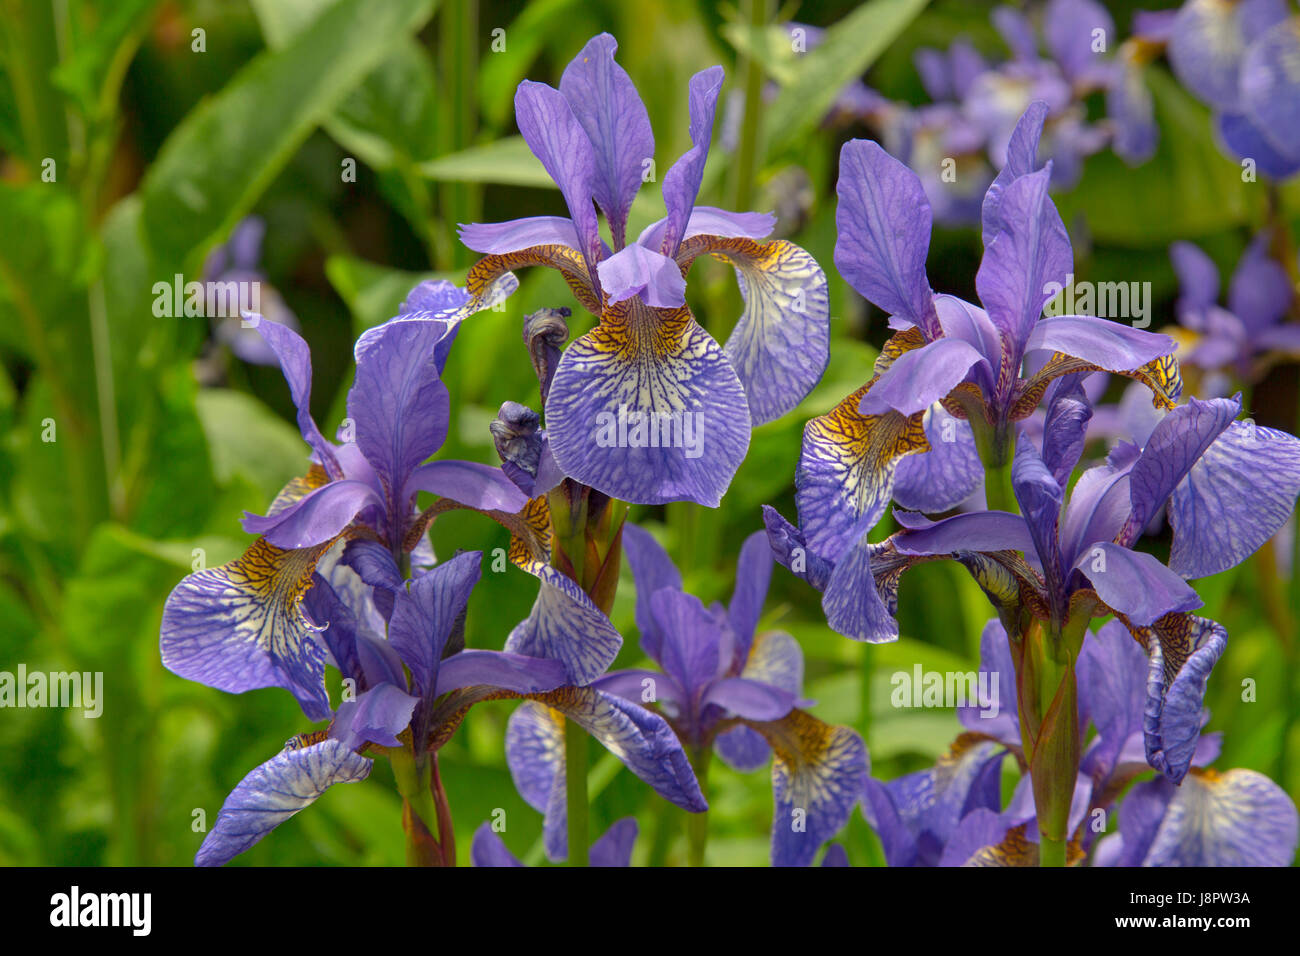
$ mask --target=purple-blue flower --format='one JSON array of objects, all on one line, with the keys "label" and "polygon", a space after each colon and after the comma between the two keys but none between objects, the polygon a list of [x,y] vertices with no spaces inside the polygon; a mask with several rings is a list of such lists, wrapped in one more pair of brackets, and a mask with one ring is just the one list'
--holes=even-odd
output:
[{"label": "purple-blue flower", "polygon": [[476,508],[520,512],[528,499],[498,468],[464,461],[425,461],[442,446],[450,421],[449,394],[440,374],[462,318],[491,304],[504,286],[494,286],[487,297],[473,298],[446,282],[418,286],[395,319],[365,332],[356,344],[357,370],[339,446],[324,437],[310,414],[311,364],[306,342],[296,333],[265,318],[249,317],[280,361],[297,410],[299,428],[313,455],[308,475],[290,482],[263,516],[246,514],[243,528],[260,536],[242,557],[226,565],[198,570],[179,583],[165,603],[161,631],[162,663],[179,676],[234,693],[275,685],[293,691],[310,720],[321,720],[331,712],[324,684],[325,657],[301,608],[315,568],[328,553],[354,540],[346,560],[369,559],[357,569],[368,583],[400,584],[399,566],[425,539],[415,511],[415,496],[422,490]]},{"label": "purple-blue flower", "polygon": [[1201,393],[1222,393],[1231,382],[1249,385],[1259,381],[1274,361],[1300,356],[1300,325],[1285,321],[1295,300],[1295,291],[1284,267],[1270,255],[1271,232],[1265,231],[1255,237],[1240,257],[1228,287],[1227,308],[1219,305],[1220,278],[1216,265],[1199,247],[1187,241],[1174,242],[1169,253],[1182,288],[1175,311],[1185,339],[1180,345],[1180,363],[1198,368],[1208,379],[1202,384]]},{"label": "purple-blue flower", "polygon": [[[797,530],[771,511],[767,523],[777,554],[825,591],[823,605],[832,628],[855,639],[886,640],[895,635],[891,618],[872,605],[872,589],[860,586],[884,552],[866,538],[893,497],[905,505],[941,512],[962,502],[978,487],[985,469],[1005,466],[1014,447],[1016,423],[1031,415],[1054,379],[1099,369],[1131,377],[1149,386],[1155,404],[1171,408],[1181,388],[1170,338],[1082,314],[1042,319],[1043,307],[1065,284],[1073,262],[1069,239],[1047,192],[1049,169],[1035,169],[1036,145],[1047,107],[1036,103],[1023,117],[1012,138],[1007,162],[985,195],[983,206],[985,254],[975,281],[984,309],[950,295],[932,293],[924,267],[930,239],[929,208],[917,176],[873,142],[856,140],[845,145],[841,157],[836,265],[851,285],[888,314],[895,333],[884,346],[874,378],[830,412],[807,423],[796,480]],[[1028,358],[1046,358],[1032,375],[1022,372]]]},{"label": "purple-blue flower", "polygon": [[[792,409],[817,383],[828,361],[829,323],[825,274],[805,251],[785,241],[761,242],[775,225],[771,215],[729,212],[697,204],[723,71],[717,66],[692,77],[689,95],[691,148],[662,176],[666,215],[628,243],[626,230],[630,205],[654,160],[654,141],[645,107],[627,75],[614,60],[616,41],[606,33],[593,38],[565,70],[558,90],[529,80],[520,84],[514,101],[521,135],[561,190],[571,217],[535,217],[498,224],[463,225],[460,237],[467,246],[486,255],[468,274],[469,289],[478,291],[510,269],[542,264],[560,270],[580,303],[601,322],[569,345],[556,367],[545,407],[550,446],[562,474],[620,500],[652,504],[685,499],[716,507],[747,450],[751,425],[766,423]],[[734,265],[745,301],[743,315],[723,348],[697,323],[685,304],[685,275],[697,256],[711,255]],[[612,246],[601,237],[596,207],[605,215]]]},{"label": "purple-blue flower", "polygon": [[1300,19],[1283,0],[1187,0],[1169,25],[1167,55],[1175,74],[1190,91],[1214,110],[1216,131],[1226,152],[1251,162],[1266,175],[1280,180],[1300,173]]},{"label": "purple-blue flower", "polygon": [[[1198,708],[1190,772],[1179,785],[1163,776],[1128,787],[1149,770],[1144,759],[1147,695],[1144,651],[1124,626],[1113,620],[1085,638],[1077,664],[1079,725],[1083,755],[1070,812],[1070,863],[1131,866],[1290,865],[1300,839],[1296,806],[1277,784],[1251,769],[1211,770],[1219,751],[1219,735],[1198,732],[1205,718]],[[981,643],[981,672],[999,674],[999,687],[1008,689],[994,718],[982,718],[977,707],[962,708],[958,714],[966,730],[934,767],[885,783],[869,781],[863,807],[881,839],[890,865],[994,866],[1033,865],[1037,862],[1035,815],[1028,775],[1024,775],[1004,808],[997,783],[1006,753],[1025,760],[1016,723],[1003,718],[1016,712],[1014,672],[1006,633],[997,621],[988,622]],[[1118,832],[1113,828],[1118,800]]]},{"label": "purple-blue flower", "polygon": [[[602,836],[592,843],[589,853],[589,865],[593,867],[616,868],[628,867],[631,863],[631,856],[639,830],[635,818],[627,817],[615,822]],[[475,867],[522,867],[526,865],[510,852],[490,822],[485,822],[475,832],[471,850],[472,862]]]},{"label": "purple-blue flower", "polygon": [[[595,681],[593,687],[636,701],[655,703],[688,752],[704,760],[710,748],[735,769],[752,772],[774,758],[772,776],[775,807],[772,830],[772,863],[779,866],[808,866],[821,846],[844,826],[868,769],[867,751],[859,735],[849,728],[825,724],[800,708],[803,659],[798,643],[783,632],[756,632],[772,569],[772,554],[762,531],[750,536],[742,547],[737,570],[737,584],[729,605],[708,606],[682,589],[681,576],[662,547],[642,528],[626,525],[623,544],[637,587],[636,617],[642,649],[662,670],[632,669],[613,672]],[[518,750],[507,741],[517,781],[523,772]]]}]

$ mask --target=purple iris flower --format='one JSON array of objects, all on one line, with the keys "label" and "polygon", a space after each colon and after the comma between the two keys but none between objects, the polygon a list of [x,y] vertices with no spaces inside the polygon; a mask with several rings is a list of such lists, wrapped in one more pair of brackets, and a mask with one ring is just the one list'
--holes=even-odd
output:
[{"label": "purple iris flower", "polygon": [[[1300,356],[1300,326],[1285,321],[1296,296],[1285,268],[1270,256],[1271,233],[1263,231],[1250,243],[1239,260],[1229,283],[1226,309],[1218,304],[1220,281],[1216,264],[1198,247],[1189,242],[1178,241],[1170,247],[1170,256],[1181,283],[1181,294],[1177,304],[1177,319],[1186,331],[1179,361],[1217,379],[1229,378],[1246,385],[1259,381],[1274,361]],[[1218,382],[1210,381],[1211,393],[1217,390]]]},{"label": "purple iris flower", "polygon": [[[1081,177],[1084,159],[1109,145],[1125,162],[1134,165],[1147,161],[1154,153],[1158,137],[1152,98],[1141,73],[1151,44],[1119,42],[1111,14],[1095,0],[1051,0],[1042,8],[1042,40],[1046,55],[1040,54],[1039,33],[1020,11],[1006,6],[994,9],[993,22],[1013,56],[1003,63],[990,63],[963,38],[944,51],[922,46],[913,54],[917,73],[933,104],[919,107],[893,103],[876,94],[857,97],[863,115],[879,132],[887,149],[917,171],[936,220],[948,223],[971,223],[980,221],[980,200],[998,168],[1005,166],[1010,142],[1019,120],[1033,102],[1048,106],[1039,152],[1051,160],[1052,188],[1071,188]],[[1083,100],[1095,92],[1104,92],[1107,116],[1103,122],[1089,122]]]},{"label": "purple iris flower", "polygon": [[866,748],[858,734],[847,727],[827,725],[801,709],[810,702],[800,700],[804,659],[798,643],[786,632],[756,632],[774,561],[763,531],[751,535],[742,546],[736,574],[737,584],[728,607],[716,604],[706,608],[698,598],[683,591],[680,574],[656,539],[638,526],[625,527],[624,546],[637,588],[636,616],[642,649],[663,671],[636,669],[613,672],[594,685],[634,700],[654,699],[689,752],[700,755],[712,748],[733,768],[745,772],[761,768],[775,754],[772,775],[775,805],[771,853],[773,866],[807,866],[821,846],[843,828],[868,765]]},{"label": "purple iris flower", "polygon": [[[1123,625],[1114,620],[1086,637],[1077,663],[1079,725],[1083,756],[1069,815],[1069,862],[1129,866],[1290,865],[1299,841],[1296,806],[1279,786],[1254,770],[1236,769],[1220,772],[1209,768],[1220,752],[1219,734],[1199,734],[1204,718],[1197,706],[1198,729],[1189,773],[1178,785],[1164,777],[1135,784],[1119,804],[1119,830],[1107,834],[1120,793],[1149,770],[1144,757],[1148,705],[1144,653]],[[885,783],[869,780],[863,809],[881,839],[890,866],[1035,865],[1037,826],[1027,774],[1003,808],[998,785],[1005,756],[1010,753],[1023,763],[1024,756],[1016,721],[1015,676],[1006,633],[996,619],[986,626],[981,643],[981,676],[997,674],[1000,700],[996,716],[982,716],[978,705],[958,709],[965,731],[935,766]],[[1110,820],[1100,839],[1095,824],[1098,819]]]},{"label": "purple iris flower", "polygon": [[[1048,107],[1035,103],[1022,119],[1011,142],[1007,162],[987,192],[983,203],[985,254],[975,282],[985,308],[931,290],[925,271],[930,229],[929,207],[916,175],[871,141],[847,142],[841,154],[836,265],[851,285],[888,314],[895,333],[885,345],[873,379],[827,414],[807,423],[796,481],[797,529],[768,508],[767,525],[779,558],[824,592],[823,605],[832,628],[858,640],[888,640],[897,634],[891,618],[872,598],[874,590],[860,585],[886,553],[867,539],[893,496],[904,506],[934,512],[957,506],[979,486],[985,468],[1005,467],[1014,445],[1016,423],[1031,415],[1050,384],[1059,377],[1100,370],[1134,378],[1151,388],[1155,404],[1171,408],[1181,388],[1171,339],[1091,316],[1041,317],[1044,305],[1064,286],[1072,269],[1072,251],[1066,231],[1047,193],[1049,169],[1035,169],[1036,144]],[[1022,374],[1027,358],[1046,358],[1032,375]]]},{"label": "purple iris flower", "polygon": [[[1026,439],[1019,443],[1011,477],[1022,515],[999,511],[971,512],[933,522],[911,511],[895,513],[904,530],[870,549],[875,583],[859,600],[861,617],[874,623],[877,640],[898,632],[891,617],[900,576],[915,561],[952,556],[968,568],[1007,621],[1026,611],[1058,630],[1065,624],[1113,612],[1149,654],[1144,726],[1147,761],[1177,784],[1188,771],[1200,726],[1199,716],[1209,672],[1222,652],[1228,635],[1219,624],[1190,614],[1203,603],[1184,579],[1214,575],[1245,560],[1285,523],[1300,492],[1300,440],[1284,433],[1236,421],[1240,399],[1191,400],[1164,416],[1141,448],[1121,442],[1105,464],[1084,471],[1067,497],[1066,489],[1084,444],[1090,409],[1078,382],[1065,382],[1050,398],[1041,451]],[[1174,538],[1168,565],[1132,547],[1146,526],[1165,507]]]},{"label": "purple iris flower", "polygon": [[[637,585],[636,617],[643,651],[663,670],[632,669],[613,672],[594,681],[591,689],[629,701],[655,704],[688,752],[703,760],[710,748],[735,769],[751,772],[774,756],[772,775],[775,810],[772,831],[772,863],[781,867],[810,865],[820,846],[836,834],[848,819],[869,767],[862,738],[849,728],[827,725],[799,708],[803,665],[801,650],[793,638],[781,632],[755,633],[773,565],[770,550],[761,532],[750,537],[741,549],[735,592],[729,605],[707,607],[682,589],[681,575],[653,536],[639,527],[626,524],[622,543]],[[507,760],[522,796],[545,815],[547,855],[556,860],[565,853],[564,758],[561,729],[547,709],[526,702],[512,715],[507,732]]]},{"label": "purple iris flower", "polygon": [[260,536],[242,557],[223,566],[198,570],[180,582],[165,603],[161,632],[162,663],[179,676],[234,693],[278,685],[294,692],[309,719],[322,720],[331,712],[324,684],[325,656],[300,608],[316,566],[328,553],[353,539],[348,555],[368,582],[395,590],[403,579],[398,567],[425,538],[413,502],[421,490],[473,507],[519,513],[528,500],[500,469],[466,461],[424,461],[443,445],[450,422],[449,393],[440,375],[461,320],[493,302],[510,284],[493,286],[484,297],[473,298],[445,281],[417,286],[395,319],[365,332],[356,344],[357,370],[339,446],[324,438],[310,413],[311,363],[306,343],[296,332],[262,317],[250,317],[266,343],[279,357],[295,405],[301,434],[313,452],[308,475],[293,481],[273,500],[267,516],[245,515],[244,529]]},{"label": "purple iris flower", "polygon": [[[310,804],[333,784],[365,779],[374,761],[364,754],[372,744],[381,749],[402,746],[397,736],[409,728],[413,738],[426,740],[448,718],[437,715],[438,699],[462,688],[486,685],[509,696],[549,691],[564,683],[563,668],[556,662],[491,651],[459,650],[449,646],[472,589],[480,577],[480,552],[468,552],[434,567],[413,580],[410,589],[397,592],[386,638],[372,630],[366,618],[375,618],[374,605],[357,603],[361,589],[344,590],[347,600],[317,573],[303,603],[317,627],[319,644],[343,675],[350,693],[332,714],[329,729],[292,738],[282,752],[247,775],[229,795],[195,859],[197,865],[222,865],[260,840],[276,826]],[[331,576],[338,580],[341,566]]]},{"label": "purple iris flower", "polygon": [[[617,821],[599,838],[590,846],[589,863],[591,867],[625,868],[631,865],[631,857],[639,830],[635,818],[629,817]],[[471,851],[473,866],[478,867],[522,867],[526,865],[509,851],[491,823],[485,822],[475,831]]]},{"label": "purple iris flower", "polygon": [[1238,4],[1215,0],[1187,0],[1169,26],[1167,54],[1175,74],[1191,92],[1214,109],[1216,129],[1224,150],[1235,157],[1253,160],[1261,172],[1278,180],[1300,173],[1300,15],[1295,15],[1284,0],[1243,0]]},{"label": "purple iris flower", "polygon": [[[723,70],[716,66],[692,77],[689,96],[691,147],[662,177],[666,215],[628,243],[626,229],[631,204],[654,159],[654,141],[645,107],[626,73],[614,60],[616,41],[605,33],[592,39],[564,71],[559,90],[529,80],[520,84],[514,101],[520,133],[562,191],[571,218],[535,217],[498,224],[461,226],[462,242],[486,256],[468,274],[469,289],[477,291],[514,267],[543,264],[561,271],[581,305],[600,319],[598,326],[568,345],[555,371],[545,408],[551,450],[563,474],[616,499],[649,504],[686,499],[716,507],[747,450],[751,427],[784,415],[812,390],[828,362],[829,327],[826,276],[809,254],[786,241],[759,242],[775,225],[771,215],[729,212],[695,204],[710,143]],[[685,303],[685,273],[700,255],[711,255],[734,265],[746,308],[723,348],[694,319]],[[596,205],[605,215],[612,246],[600,236]]]},{"label": "purple iris flower", "polygon": [[[237,282],[255,286],[258,292],[259,310],[263,316],[294,331],[299,329],[298,319],[270,283],[260,266],[262,244],[266,229],[265,221],[256,216],[248,216],[235,226],[227,243],[217,247],[208,255],[203,268],[203,281],[214,283]],[[217,340],[227,345],[236,356],[246,362],[262,365],[278,364],[278,357],[255,330],[246,326],[240,316],[227,316],[219,321],[215,331]]]}]

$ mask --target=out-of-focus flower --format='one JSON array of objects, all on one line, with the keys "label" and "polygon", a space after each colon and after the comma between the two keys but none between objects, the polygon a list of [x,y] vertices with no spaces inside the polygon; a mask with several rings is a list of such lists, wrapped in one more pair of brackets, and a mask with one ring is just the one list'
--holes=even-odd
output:
[{"label": "out-of-focus flower", "polygon": [[1233,383],[1248,386],[1259,381],[1275,361],[1300,358],[1300,326],[1286,321],[1296,296],[1285,268],[1270,256],[1271,235],[1268,231],[1258,234],[1243,253],[1229,283],[1226,309],[1218,304],[1220,283],[1217,267],[1200,248],[1182,240],[1171,245],[1170,256],[1180,280],[1181,294],[1177,304],[1177,318],[1181,326],[1179,363],[1192,366],[1203,374],[1201,394],[1224,394]]},{"label": "out-of-focus flower", "polygon": [[1168,25],[1167,53],[1172,69],[1185,86],[1215,111],[1215,127],[1225,150],[1239,159],[1251,159],[1262,173],[1279,180],[1300,173],[1300,15],[1294,14],[1284,0],[1187,0]]}]

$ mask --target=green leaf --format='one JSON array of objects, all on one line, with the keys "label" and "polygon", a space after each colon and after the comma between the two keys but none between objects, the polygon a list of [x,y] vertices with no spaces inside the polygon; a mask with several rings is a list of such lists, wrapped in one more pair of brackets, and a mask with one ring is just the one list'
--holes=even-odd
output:
[{"label": "green leaf", "polygon": [[71,97],[83,115],[98,117],[112,110],[122,77],[143,33],[146,29],[160,0],[112,0],[81,4],[83,17],[71,17],[69,26],[74,32],[71,53],[52,73],[53,84]]},{"label": "green leaf", "polygon": [[433,180],[474,183],[492,183],[518,186],[554,188],[554,184],[542,165],[530,151],[522,137],[512,136],[435,159],[421,164],[419,170],[425,177]]},{"label": "green leaf", "polygon": [[200,391],[197,397],[197,410],[206,438],[216,480],[224,485],[240,475],[250,481],[269,503],[289,479],[306,471],[308,464],[308,449],[296,430],[256,399],[246,393],[213,388]]},{"label": "green leaf", "polygon": [[[374,169],[387,169],[403,161],[419,161],[431,157],[435,151],[437,124],[436,82],[431,62],[422,45],[413,37],[402,37],[379,66],[346,97],[332,117],[324,122],[325,128],[335,140]],[[252,4],[270,48],[280,50],[338,0],[253,0]]]},{"label": "green leaf", "polygon": [[799,141],[817,127],[845,86],[861,76],[925,7],[928,0],[872,0],[827,29],[822,42],[803,56],[792,73],[792,81],[782,89],[776,100],[763,114],[763,129],[768,153]]},{"label": "green leaf", "polygon": [[351,256],[335,255],[327,259],[325,269],[327,277],[354,316],[354,336],[397,315],[400,306],[412,289],[422,281],[434,279],[463,280],[463,275],[456,273],[417,273],[379,265]]},{"label": "green leaf", "polygon": [[157,258],[172,267],[189,261],[210,237],[235,225],[316,125],[325,120],[351,90],[392,52],[394,42],[424,24],[431,12],[432,0],[396,0],[381,4],[357,0],[338,0],[281,50],[260,54],[218,94],[195,109],[165,143],[143,186],[145,230]]}]

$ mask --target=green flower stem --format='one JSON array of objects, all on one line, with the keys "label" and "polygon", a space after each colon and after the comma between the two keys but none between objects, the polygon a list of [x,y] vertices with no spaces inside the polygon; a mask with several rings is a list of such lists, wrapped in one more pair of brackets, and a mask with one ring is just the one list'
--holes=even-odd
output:
[{"label": "green flower stem", "polygon": [[[708,811],[697,813],[684,811],[687,817],[686,825],[688,840],[688,862],[691,867],[703,867],[708,838]],[[707,778],[712,753],[710,747],[704,747],[693,754],[693,765],[701,790],[707,798]]]},{"label": "green flower stem", "polygon": [[1039,852],[1039,867],[1066,867],[1066,844],[1064,840],[1049,838],[1040,833]]},{"label": "green flower stem", "polygon": [[568,865],[586,867],[589,863],[589,810],[587,784],[588,759],[587,738],[585,730],[573,720],[565,719],[565,777],[567,814]]},{"label": "green flower stem", "polygon": [[1080,615],[1063,628],[1048,628],[1037,622],[1031,625],[1020,644],[1017,671],[1021,729],[1032,782],[1039,833],[1039,861],[1041,866],[1065,866],[1068,820],[1080,758],[1077,712],[1077,687],[1073,663],[1087,626],[1088,615]]},{"label": "green flower stem", "polygon": [[388,752],[398,789],[403,798],[403,825],[407,838],[407,863],[411,866],[441,866],[444,862],[442,848],[433,834],[438,825],[439,813],[435,805],[431,784],[430,765],[427,760],[418,761],[410,750],[403,748],[392,748]]},{"label": "green flower stem", "polygon": [[[459,0],[443,5],[440,13],[439,54],[442,70],[442,89],[447,93],[439,98],[442,110],[439,143],[443,154],[458,152],[472,146],[477,120],[476,114],[478,77],[477,53],[479,41],[478,32],[479,13],[477,0]],[[450,231],[455,224],[475,221],[481,188],[474,184],[448,182],[440,184],[441,218]],[[448,266],[457,269],[468,267],[474,254],[457,241],[450,244]]]},{"label": "green flower stem", "polygon": [[[744,56],[742,71],[744,79],[744,111],[737,154],[732,167],[735,185],[732,209],[749,209],[751,204],[760,133],[760,122],[763,109],[762,98],[763,76],[762,66],[755,56]],[[768,0],[743,0],[742,9],[746,15],[753,43],[757,44],[767,20]]]}]

